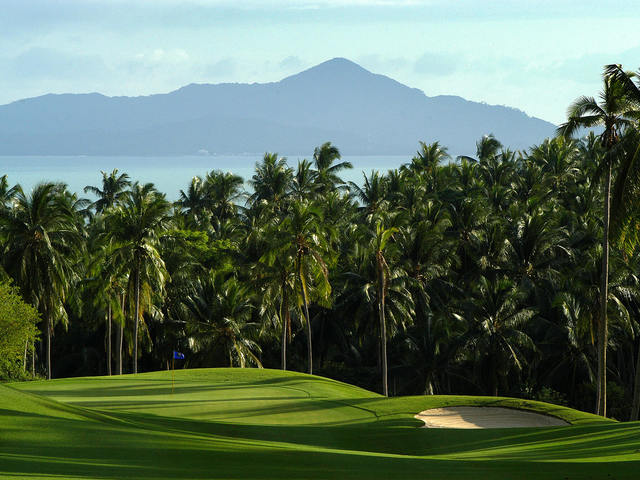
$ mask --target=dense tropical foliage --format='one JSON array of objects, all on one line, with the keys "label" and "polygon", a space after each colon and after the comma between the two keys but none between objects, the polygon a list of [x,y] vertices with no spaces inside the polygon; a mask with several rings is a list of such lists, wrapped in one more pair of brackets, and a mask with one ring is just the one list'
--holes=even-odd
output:
[{"label": "dense tropical foliage", "polygon": [[36,325],[39,320],[38,312],[31,306],[24,302],[18,293],[16,288],[6,283],[0,283],[0,378],[18,379],[27,377],[28,367],[28,359],[33,359],[33,346],[38,334]]},{"label": "dense tropical foliage", "polygon": [[452,159],[443,145],[420,143],[418,153],[399,170],[365,173],[361,183],[345,183],[339,175],[348,167],[337,147],[327,142],[294,168],[275,153],[266,153],[245,186],[243,178],[215,170],[193,179],[173,205],[150,184],[131,183],[127,174],[102,173],[102,186],[86,188],[98,198],[92,203],[78,198],[62,184],[41,184],[30,195],[4,181],[0,185],[0,227],[3,274],[13,279],[26,301],[39,311],[42,336],[34,351],[38,372],[56,376],[123,373],[169,368],[172,350],[185,352],[187,366],[259,366],[307,371],[340,379],[392,395],[444,393],[502,395],[543,399],[622,419],[637,418],[640,405],[640,265],[639,225],[640,133],[640,79],[617,65],[607,66],[600,100],[582,96],[572,106],[558,136],[522,152],[510,151],[490,134],[477,142],[477,156]]}]

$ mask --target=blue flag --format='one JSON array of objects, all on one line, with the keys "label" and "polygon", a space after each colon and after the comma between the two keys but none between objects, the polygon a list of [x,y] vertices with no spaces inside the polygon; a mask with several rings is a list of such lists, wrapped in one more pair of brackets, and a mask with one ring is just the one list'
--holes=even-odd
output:
[{"label": "blue flag", "polygon": [[183,359],[185,358],[184,354],[176,351],[173,351],[173,358],[176,359]]}]

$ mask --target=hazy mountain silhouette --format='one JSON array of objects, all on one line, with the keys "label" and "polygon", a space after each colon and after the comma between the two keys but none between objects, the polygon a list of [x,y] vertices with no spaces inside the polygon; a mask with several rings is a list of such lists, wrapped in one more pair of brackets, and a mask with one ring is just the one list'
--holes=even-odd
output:
[{"label": "hazy mountain silhouette", "polygon": [[201,150],[217,153],[260,153],[266,151],[307,154],[316,146],[330,140],[345,154],[411,154],[417,149],[419,140],[430,142],[437,140],[455,154],[475,154],[475,142],[484,134],[492,133],[504,144],[516,149],[527,148],[554,134],[555,125],[529,116],[517,109],[468,101],[456,96],[427,97],[422,91],[408,87],[382,75],[374,74],[346,59],[336,58],[275,83],[257,84],[192,84],[169,93],[137,97],[107,97],[98,93],[49,95],[17,101],[0,107],[0,155],[156,155],[193,154]]}]

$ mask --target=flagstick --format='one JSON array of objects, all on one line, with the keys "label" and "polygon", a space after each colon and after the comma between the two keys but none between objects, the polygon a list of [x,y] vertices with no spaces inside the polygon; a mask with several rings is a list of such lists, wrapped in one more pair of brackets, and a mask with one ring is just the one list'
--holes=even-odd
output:
[{"label": "flagstick", "polygon": [[172,376],[172,395],[174,391],[174,358],[172,358],[171,366]]}]

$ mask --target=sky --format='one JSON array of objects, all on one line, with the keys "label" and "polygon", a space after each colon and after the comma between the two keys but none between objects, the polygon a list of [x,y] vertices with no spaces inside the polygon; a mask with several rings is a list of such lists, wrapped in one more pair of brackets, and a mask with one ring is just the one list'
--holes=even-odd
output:
[{"label": "sky", "polygon": [[600,89],[602,65],[619,62],[628,70],[640,69],[640,9],[636,0],[371,0],[0,0],[0,104],[49,93],[97,93],[133,96],[168,92],[190,83],[273,82],[335,57],[346,57],[373,72],[383,74],[423,91],[428,95],[458,95],[471,100],[520,108],[528,114],[556,123],[564,122],[567,106],[580,95],[596,95]]}]

